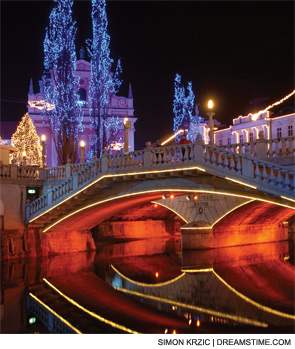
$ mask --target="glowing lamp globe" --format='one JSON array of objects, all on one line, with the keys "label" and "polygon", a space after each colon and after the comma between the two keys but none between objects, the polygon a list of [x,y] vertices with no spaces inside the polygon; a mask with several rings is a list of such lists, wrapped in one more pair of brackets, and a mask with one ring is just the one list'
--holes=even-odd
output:
[{"label": "glowing lamp globe", "polygon": [[41,135],[41,140],[43,143],[46,139],[46,136],[44,135],[45,134]]},{"label": "glowing lamp globe", "polygon": [[209,100],[208,103],[208,107],[209,109],[213,109],[214,104],[212,100]]},{"label": "glowing lamp globe", "polygon": [[85,141],[82,140],[80,143],[81,148],[82,147],[85,147]]}]

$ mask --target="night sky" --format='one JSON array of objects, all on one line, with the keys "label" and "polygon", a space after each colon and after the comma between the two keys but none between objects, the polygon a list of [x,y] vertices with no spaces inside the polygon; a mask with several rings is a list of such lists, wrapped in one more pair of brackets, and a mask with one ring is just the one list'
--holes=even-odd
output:
[{"label": "night sky", "polygon": [[[176,73],[182,74],[184,84],[191,80],[201,116],[205,116],[208,98],[215,101],[216,120],[230,124],[233,117],[262,109],[249,103],[254,98],[269,97],[267,106],[289,94],[294,88],[294,1],[216,1],[127,1],[107,1],[107,10],[109,22],[109,33],[111,37],[111,57],[116,60],[121,57],[123,68],[123,82],[119,95],[127,96],[129,82],[132,82],[135,112],[137,118],[135,140],[137,149],[142,148],[147,140],[155,140],[173,132],[173,112],[174,78]],[[36,93],[43,69],[43,41],[49,15],[53,5],[53,1],[1,1],[1,121],[18,121],[26,111],[26,103],[30,77],[34,79],[34,89]],[[76,39],[77,52],[91,34],[91,1],[74,1],[74,17],[77,21],[78,31]],[[294,98],[286,103],[293,105]]]}]

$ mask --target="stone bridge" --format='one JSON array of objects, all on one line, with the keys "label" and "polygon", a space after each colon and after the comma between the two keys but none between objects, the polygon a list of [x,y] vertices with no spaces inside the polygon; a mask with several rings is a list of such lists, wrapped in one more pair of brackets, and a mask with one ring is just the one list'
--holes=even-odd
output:
[{"label": "stone bridge", "polygon": [[[51,188],[47,189],[46,193],[26,206],[26,222],[28,226],[41,228],[43,232],[78,231],[90,229],[118,213],[146,203],[155,202],[167,208],[182,218],[185,224],[182,228],[183,240],[183,248],[208,248],[249,243],[284,240],[287,234],[286,219],[294,214],[294,171],[287,167],[280,166],[271,162],[256,159],[248,155],[205,144],[200,140],[193,144],[188,145],[151,148],[124,154],[104,154],[102,158],[82,165],[73,175]],[[228,234],[234,230],[238,234]]]}]

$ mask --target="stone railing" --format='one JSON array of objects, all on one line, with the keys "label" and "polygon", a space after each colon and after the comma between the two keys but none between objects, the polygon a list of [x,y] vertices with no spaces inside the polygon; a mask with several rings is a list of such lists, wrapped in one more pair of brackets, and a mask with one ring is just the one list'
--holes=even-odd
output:
[{"label": "stone railing", "polygon": [[79,167],[71,166],[73,170],[74,174],[61,183],[48,190],[48,192],[26,206],[26,218],[52,206],[61,201],[65,198],[73,194],[79,189],[93,180],[99,176],[101,172],[100,165],[100,158],[88,163],[82,164],[80,171],[74,172]]},{"label": "stone railing", "polygon": [[244,154],[250,154],[253,158],[263,159],[276,157],[289,156],[294,156],[295,146],[295,137],[286,137],[278,139],[267,140],[262,137],[256,141],[220,146],[218,147],[220,148],[231,151],[235,153]]},{"label": "stone railing", "polygon": [[257,189],[270,193],[278,197],[282,195],[289,197],[293,197],[294,187],[294,171],[290,169],[265,161],[253,158],[248,155],[234,152],[211,145],[205,145],[200,139],[197,142],[184,145],[161,147],[154,148],[148,147],[141,151],[137,151],[128,153],[111,155],[105,154],[101,158],[85,164],[83,164],[83,168],[33,202],[27,205],[26,210],[27,222],[28,219],[37,215],[43,211],[59,203],[99,177],[104,174],[129,173],[137,173],[155,170],[156,169],[163,170],[176,168],[180,170],[188,167],[198,166],[208,172],[221,177],[226,177],[241,181],[246,184],[257,187]]},{"label": "stone railing", "polygon": [[0,178],[3,179],[19,179],[17,180],[23,179],[38,180],[43,181],[45,178],[46,174],[46,170],[35,166],[19,166],[15,165],[11,164],[13,165],[0,165]]}]

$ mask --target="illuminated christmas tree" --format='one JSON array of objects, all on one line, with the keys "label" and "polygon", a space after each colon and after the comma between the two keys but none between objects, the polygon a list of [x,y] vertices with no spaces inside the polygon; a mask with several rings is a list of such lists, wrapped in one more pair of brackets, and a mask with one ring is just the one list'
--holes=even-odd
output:
[{"label": "illuminated christmas tree", "polygon": [[11,144],[16,148],[12,155],[11,160],[12,163],[20,165],[37,166],[42,166],[42,148],[39,137],[36,131],[36,127],[34,126],[31,118],[27,112],[23,117],[18,126],[16,132],[12,135]]},{"label": "illuminated christmas tree", "polygon": [[[195,96],[192,89],[192,82],[189,82],[187,86],[187,92],[181,84],[181,76],[178,74],[176,74],[174,83],[175,91],[174,97],[173,104],[174,119],[173,130],[175,134],[181,129],[185,130],[188,134],[188,138],[191,139],[190,130],[190,124],[194,121],[193,114],[192,116],[193,111]],[[180,135],[175,138],[177,142],[180,139]]]},{"label": "illuminated christmas tree", "polygon": [[72,0],[53,0],[57,3],[51,12],[49,19],[49,27],[47,28],[44,43],[44,65],[46,72],[43,77],[45,97],[45,101],[55,107],[50,110],[44,108],[43,111],[44,122],[49,123],[51,129],[51,133],[56,147],[59,163],[64,164],[69,160],[74,164],[78,159],[78,144],[79,138],[83,131],[82,123],[83,119],[83,115],[79,103],[79,97],[78,93],[79,85],[79,77],[75,74],[76,54],[75,47],[76,23],[72,18]]},{"label": "illuminated christmas tree", "polygon": [[[120,59],[118,61],[115,73],[113,75],[111,72],[113,61],[110,57],[110,50],[109,46],[110,42],[110,37],[107,30],[108,22],[106,10],[106,4],[105,0],[92,0],[92,11],[91,15],[92,19],[92,40],[88,39],[86,42],[89,55],[91,59],[91,75],[89,85],[89,110],[91,127],[94,131],[94,133],[90,139],[93,154],[99,156],[101,155],[103,150],[107,145],[111,139],[107,139],[107,135],[106,131],[108,127],[107,116],[107,109],[111,99],[111,95],[117,93],[122,81],[118,78],[122,71]],[[111,127],[115,126],[114,122]]]}]

